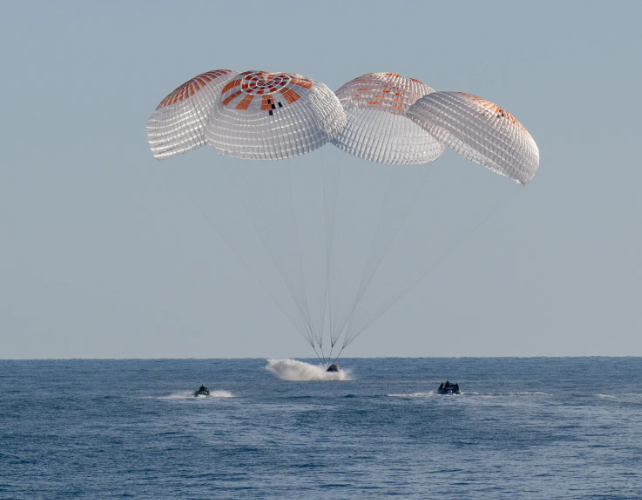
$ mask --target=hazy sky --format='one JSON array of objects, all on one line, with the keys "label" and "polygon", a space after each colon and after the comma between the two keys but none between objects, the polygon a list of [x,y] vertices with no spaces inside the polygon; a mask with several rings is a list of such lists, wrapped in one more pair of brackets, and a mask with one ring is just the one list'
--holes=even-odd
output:
[{"label": "hazy sky", "polygon": [[[366,72],[390,71],[419,79],[437,90],[463,90],[503,105],[525,125],[540,147],[540,169],[535,180],[350,346],[346,356],[457,356],[642,355],[642,167],[640,160],[641,2],[450,2],[369,0],[325,2],[5,2],[0,20],[1,100],[0,107],[0,358],[268,357],[311,356],[309,346],[198,212],[162,172],[189,175],[188,162],[216,162],[213,151],[196,152],[193,159],[161,164],[152,157],[146,141],[145,122],[162,98],[182,82],[206,70],[225,68],[296,72],[322,81],[333,89]],[[459,161],[453,153],[444,161]]]}]

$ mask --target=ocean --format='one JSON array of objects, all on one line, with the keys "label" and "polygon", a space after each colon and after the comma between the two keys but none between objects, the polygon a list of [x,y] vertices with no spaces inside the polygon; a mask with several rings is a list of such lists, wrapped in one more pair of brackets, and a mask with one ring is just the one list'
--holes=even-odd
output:
[{"label": "ocean", "polygon": [[[341,359],[341,380],[313,380],[325,376],[317,368],[291,361],[269,362],[265,359],[0,361],[0,499],[91,499],[95,498],[204,499],[283,498],[287,499],[440,498],[491,499],[642,499],[642,358],[587,358],[427,358]],[[439,396],[435,389],[446,379],[459,382],[463,395]],[[202,382],[213,392],[210,397],[192,397]]]}]

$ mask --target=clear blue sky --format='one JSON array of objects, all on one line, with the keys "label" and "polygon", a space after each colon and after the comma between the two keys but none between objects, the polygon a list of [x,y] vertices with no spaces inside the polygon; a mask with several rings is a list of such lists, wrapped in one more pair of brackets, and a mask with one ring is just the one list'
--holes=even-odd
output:
[{"label": "clear blue sky", "polygon": [[[389,71],[417,78],[438,90],[460,90],[480,95],[505,107],[526,126],[539,145],[541,161],[536,179],[348,348],[347,356],[435,356],[642,355],[642,213],[640,149],[641,2],[448,2],[371,0],[324,2],[5,2],[0,20],[1,101],[0,106],[0,358],[262,357],[309,356],[311,351],[284,316],[197,211],[164,177],[147,146],[145,122],[160,100],[175,87],[200,72],[220,68],[290,71],[319,79],[333,89],[366,72]],[[456,337],[457,349],[438,344],[437,337]],[[214,161],[217,157],[209,150],[189,161]]]}]

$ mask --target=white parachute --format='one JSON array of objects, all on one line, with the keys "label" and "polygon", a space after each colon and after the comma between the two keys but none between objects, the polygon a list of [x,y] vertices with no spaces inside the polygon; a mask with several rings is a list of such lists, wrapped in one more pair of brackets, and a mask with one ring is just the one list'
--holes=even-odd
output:
[{"label": "white parachute", "polygon": [[509,113],[495,104],[473,95],[460,92],[436,92],[418,99],[408,110],[406,115],[438,140],[472,161],[483,165],[493,171],[525,185],[532,180],[539,165],[539,152],[535,142],[523,126]]},{"label": "white parachute", "polygon": [[[352,80],[333,93],[321,82],[293,73],[213,71],[200,75],[166,96],[147,123],[150,149],[159,160],[208,143],[221,155],[212,165],[193,168],[188,176],[181,173],[182,184],[207,218],[325,362],[340,352],[470,234],[500,205],[515,184],[502,182],[493,172],[524,185],[532,179],[538,166],[537,146],[522,126],[504,110],[469,94],[437,92],[419,81],[392,73],[370,73]],[[469,164],[432,162],[441,156],[446,145],[489,169],[480,169]],[[338,148],[322,148],[329,141]]]},{"label": "white parachute", "polygon": [[371,73],[359,77],[343,85],[336,93],[346,113],[347,124],[333,142],[336,146],[348,153],[367,160],[388,164],[423,164],[437,159],[443,152],[444,146],[431,135],[406,117],[406,110],[418,99],[435,91],[416,79],[408,78],[392,73]]},{"label": "white parachute", "polygon": [[147,122],[147,131],[150,148],[156,158],[161,159],[184,153],[205,144],[204,130],[213,106],[220,96],[221,90],[230,78],[234,77],[238,73],[225,69],[205,72],[181,85],[162,100],[155,111]]},{"label": "white parachute", "polygon": [[336,95],[323,84],[296,74],[249,71],[240,74],[225,85],[219,99],[213,104],[212,111],[206,130],[207,142],[220,154],[248,160],[278,160],[306,154],[322,146],[337,135],[345,126],[345,116]]}]

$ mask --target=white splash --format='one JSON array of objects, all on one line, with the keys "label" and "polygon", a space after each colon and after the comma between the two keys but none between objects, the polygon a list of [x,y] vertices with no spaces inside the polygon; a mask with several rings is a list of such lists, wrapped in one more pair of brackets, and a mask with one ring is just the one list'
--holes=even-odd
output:
[{"label": "white splash", "polygon": [[268,364],[265,368],[283,380],[294,381],[321,381],[344,380],[350,380],[350,371],[341,369],[339,372],[327,372],[325,367],[321,365],[315,365],[291,359],[268,359]]},{"label": "white splash", "polygon": [[604,398],[615,399],[616,397],[612,395],[600,394],[596,394],[595,397],[602,398]]}]

